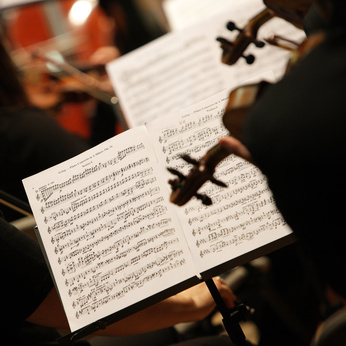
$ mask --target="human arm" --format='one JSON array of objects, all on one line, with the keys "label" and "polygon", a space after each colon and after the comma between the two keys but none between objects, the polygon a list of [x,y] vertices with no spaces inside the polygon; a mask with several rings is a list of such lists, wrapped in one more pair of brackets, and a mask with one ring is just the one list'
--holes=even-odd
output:
[{"label": "human arm", "polygon": [[[201,320],[211,313],[215,307],[214,301],[204,282],[177,294],[119,321],[98,332],[97,335],[112,336],[131,335],[144,333],[172,326],[178,323],[196,321]],[[41,304],[27,320],[36,324],[53,327],[60,329],[68,329],[68,324],[61,304],[56,291],[53,288]],[[213,279],[227,306],[231,309],[234,305],[235,296],[225,283],[221,280]]]}]

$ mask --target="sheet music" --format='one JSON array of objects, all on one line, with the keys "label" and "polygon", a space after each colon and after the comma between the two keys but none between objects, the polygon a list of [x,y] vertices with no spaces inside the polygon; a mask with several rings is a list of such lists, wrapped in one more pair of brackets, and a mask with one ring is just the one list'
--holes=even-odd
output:
[{"label": "sheet music", "polygon": [[206,183],[202,190],[212,198],[214,205],[206,207],[199,201],[193,200],[180,209],[169,202],[170,187],[167,181],[172,178],[166,169],[167,165],[187,173],[189,166],[177,156],[182,153],[188,153],[197,159],[216,143],[218,138],[226,134],[220,119],[228,98],[227,90],[178,113],[173,117],[165,117],[148,125],[130,129],[75,157],[51,168],[23,180],[24,185],[38,227],[40,238],[72,331],[79,329],[190,279],[212,268],[292,233],[276,208],[265,179],[255,167],[238,158],[231,156],[222,162],[217,169],[216,177],[228,183],[229,187],[225,189]]},{"label": "sheet music", "polygon": [[[182,207],[176,207],[177,212],[198,270],[201,273],[259,247],[288,235],[292,232],[276,207],[274,199],[268,187],[266,179],[256,167],[238,157],[232,155],[220,163],[216,171],[215,177],[227,184],[227,189],[217,186],[209,182],[204,185],[200,191],[205,193],[212,198],[213,202],[212,206],[204,206],[199,200],[193,199]],[[185,152],[195,159],[199,159],[216,143],[218,138],[228,133],[222,125],[221,117],[228,100],[228,92],[223,92],[195,105],[178,112],[174,118],[166,119],[164,128],[160,120],[147,125],[150,134],[160,145],[154,146],[160,161],[166,160],[166,167],[172,167],[182,172],[186,175],[191,166],[178,157]],[[167,181],[174,177],[167,171],[166,176]]]},{"label": "sheet music", "polygon": [[[290,55],[288,51],[268,45],[261,49],[256,48],[252,45],[246,50],[246,54],[253,53],[256,57],[254,65],[248,65],[242,58],[232,67],[221,63],[222,50],[216,38],[220,36],[233,40],[238,33],[226,30],[226,23],[233,19],[241,28],[255,15],[264,8],[262,0],[242,0],[240,1],[229,1],[229,9],[185,29],[169,33],[146,45],[115,60],[106,65],[106,69],[129,127],[133,127],[145,124],[181,109],[227,89],[232,89],[249,80],[253,80],[267,71],[272,71],[274,78],[268,82],[278,81],[283,74]],[[280,19],[274,18],[259,30],[259,37],[267,37],[274,33],[299,40],[305,36],[302,31]]]},{"label": "sheet music", "polygon": [[157,161],[150,144],[145,127],[140,127],[119,135],[84,153],[59,165],[24,180],[24,184],[56,282],[72,332],[80,328],[195,275],[196,271],[187,247],[177,219],[171,211],[172,207],[167,196],[167,181],[161,181],[162,174],[158,173]]}]

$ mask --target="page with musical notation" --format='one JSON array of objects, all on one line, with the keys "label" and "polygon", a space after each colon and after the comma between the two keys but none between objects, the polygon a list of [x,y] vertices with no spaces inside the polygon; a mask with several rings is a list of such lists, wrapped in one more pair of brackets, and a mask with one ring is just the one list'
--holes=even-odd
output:
[{"label": "page with musical notation", "polygon": [[[292,241],[292,233],[276,206],[266,179],[257,167],[234,155],[230,155],[218,165],[214,176],[228,185],[227,189],[208,182],[203,185],[199,192],[207,194],[212,200],[213,205],[205,206],[194,197],[186,204],[181,207],[175,206],[190,249],[195,261],[198,271],[208,277],[219,274],[224,271],[258,257]],[[228,134],[227,130],[223,127],[221,118],[227,103],[229,93],[226,91],[213,96],[195,105],[186,108],[163,121],[157,120],[147,125],[148,130],[156,144],[155,149],[160,161],[165,162],[167,167],[174,168],[186,176],[192,166],[180,158],[180,154],[188,154],[198,161],[212,147],[216,144],[219,138]],[[167,181],[174,178],[168,171],[164,173]]]},{"label": "page with musical notation", "polygon": [[[129,127],[133,127],[145,124],[187,106],[191,105],[226,89],[230,90],[270,70],[273,77],[269,82],[274,82],[281,78],[284,73],[290,55],[289,51],[267,44],[261,49],[257,48],[252,44],[246,49],[245,54],[252,54],[257,58],[251,66],[247,64],[244,59],[240,59],[235,66],[229,66],[221,63],[222,51],[216,38],[220,36],[233,41],[237,35],[237,31],[232,32],[226,29],[227,21],[234,21],[240,28],[247,24],[249,20],[264,8],[262,0],[238,0],[229,2],[227,9],[222,7],[219,12],[181,30],[170,32],[146,45],[118,58],[106,65],[107,72],[119,101],[121,109]],[[292,25],[279,18],[275,18],[266,23],[258,32],[259,40],[268,37],[274,33],[299,42],[304,36],[303,32]]]},{"label": "page with musical notation", "polygon": [[31,177],[23,181],[38,228],[38,232],[59,292],[72,332],[179,283],[193,278],[197,282],[196,271],[178,220],[168,197],[167,184],[164,180],[152,148],[146,129],[142,126],[117,136],[69,160]]}]

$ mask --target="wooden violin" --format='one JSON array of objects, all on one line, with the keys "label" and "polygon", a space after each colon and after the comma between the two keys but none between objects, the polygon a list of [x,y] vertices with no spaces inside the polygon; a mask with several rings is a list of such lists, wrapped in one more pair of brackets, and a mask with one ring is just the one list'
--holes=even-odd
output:
[{"label": "wooden violin", "polygon": [[64,61],[60,62],[54,59],[50,58],[37,50],[33,53],[33,57],[39,59],[43,62],[53,65],[59,72],[49,72],[50,76],[60,81],[61,86],[60,91],[63,95],[65,92],[67,96],[74,93],[78,94],[86,95],[108,104],[113,104],[114,102],[113,98],[115,98],[113,91],[105,90],[99,79],[94,75],[92,73],[93,71],[99,74],[99,70],[104,69],[104,66],[90,66],[85,72]]},{"label": "wooden violin", "polygon": [[[246,25],[244,29],[238,29],[231,21],[226,26],[231,30],[235,29],[239,31],[239,35],[234,42],[230,42],[222,38],[218,38],[223,50],[222,62],[229,65],[235,64],[239,58],[244,58],[250,65],[254,60],[253,56],[245,56],[244,53],[249,44],[253,43],[258,47],[264,46],[256,38],[259,27],[275,16],[277,12],[288,21],[297,25],[301,24],[302,18],[306,13],[313,0],[293,1],[295,0],[283,0],[284,3],[288,1],[287,6],[287,11],[274,0],[265,1],[268,7],[256,16]],[[218,164],[232,153],[218,144],[213,147],[198,161],[184,154],[180,157],[193,166],[188,175],[186,176],[174,169],[168,168],[169,171],[177,177],[168,181],[172,188],[170,201],[176,205],[181,206],[185,204],[193,197],[201,200],[203,204],[208,205],[212,204],[211,199],[207,196],[197,192],[205,182],[209,181],[225,188],[226,184],[215,179],[213,175]],[[242,132],[244,120],[247,113],[268,85],[269,83],[263,81],[259,83],[241,86],[230,93],[228,102],[222,120],[224,125],[233,137],[242,140]],[[289,49],[292,51],[299,51],[298,55],[304,54],[299,48],[301,46],[293,44],[287,40],[288,45],[283,45],[283,49]],[[271,38],[275,44],[281,46],[278,37]],[[296,6],[293,5],[297,2]]]},{"label": "wooden violin", "polygon": [[[175,204],[181,206],[185,204],[193,197],[201,200],[203,204],[208,205],[212,203],[211,199],[205,195],[197,192],[205,182],[210,181],[215,184],[222,187],[226,187],[226,184],[214,178],[215,167],[231,153],[218,144],[213,147],[198,161],[185,154],[180,157],[193,166],[189,174],[186,176],[174,169],[168,168],[169,172],[177,176],[176,178],[169,180],[172,190],[170,201]],[[244,56],[244,52],[251,43],[260,48],[264,46],[264,42],[258,40],[257,35],[259,28],[274,16],[268,9],[265,9],[250,20],[248,24],[242,29],[237,28],[233,22],[228,22],[227,27],[230,31],[236,30],[240,32],[233,43],[223,38],[219,37],[217,39],[220,43],[223,51],[222,58],[222,62],[228,65],[234,65],[240,58],[244,58],[248,64],[253,63],[255,59],[253,55]],[[243,86],[236,89],[230,93],[228,103],[223,118],[223,122],[226,127],[234,137],[241,139],[241,131],[244,119],[247,112],[268,83],[262,82],[260,83]]]},{"label": "wooden violin", "polygon": [[226,26],[228,30],[232,31],[237,30],[239,33],[234,41],[232,42],[222,37],[217,38],[221,45],[222,51],[222,63],[229,65],[234,65],[240,58],[244,58],[247,63],[251,64],[255,61],[255,57],[251,54],[247,55],[243,54],[250,44],[254,44],[258,48],[262,48],[265,43],[257,39],[258,29],[271,19],[275,17],[280,17],[300,28],[303,28],[303,20],[305,16],[312,4],[314,0],[264,0],[265,8],[251,19],[242,29],[237,27],[234,22],[230,21]]},{"label": "wooden violin", "polygon": [[251,54],[247,55],[243,55],[245,51],[252,42],[257,48],[262,48],[265,44],[264,42],[257,39],[257,35],[259,28],[269,20],[275,16],[272,13],[269,9],[265,9],[251,19],[245,27],[241,29],[236,26],[234,22],[228,22],[226,26],[228,30],[232,31],[236,30],[240,32],[239,33],[233,43],[232,42],[222,37],[218,37],[216,40],[220,42],[223,53],[221,59],[224,64],[230,65],[234,65],[240,58],[244,58],[248,64],[252,64],[256,58]]},{"label": "wooden violin", "polygon": [[[169,180],[172,190],[169,201],[179,206],[185,205],[193,196],[200,200],[205,205],[212,205],[211,199],[207,196],[198,192],[202,185],[208,181],[222,187],[227,187],[226,184],[214,178],[214,173],[216,168],[219,163],[231,154],[229,151],[217,144],[216,144],[198,161],[185,154],[180,157],[193,166],[188,175],[186,176],[174,169],[168,168],[169,172],[177,176],[175,179]],[[234,90],[230,93],[228,103],[222,119],[224,125],[236,139],[241,140],[242,128],[245,117],[247,113],[269,83],[264,81],[260,83],[245,85]]]},{"label": "wooden violin", "polygon": [[78,103],[87,101],[91,99],[95,99],[108,104],[112,104],[112,98],[114,95],[105,90],[101,89],[100,85],[99,76],[103,67],[93,66],[88,71],[84,72],[71,65],[66,63],[57,65],[57,72],[48,70],[42,62],[41,66],[37,65],[20,67],[19,75],[31,103],[38,108],[48,111],[58,109],[61,104],[72,103]]}]

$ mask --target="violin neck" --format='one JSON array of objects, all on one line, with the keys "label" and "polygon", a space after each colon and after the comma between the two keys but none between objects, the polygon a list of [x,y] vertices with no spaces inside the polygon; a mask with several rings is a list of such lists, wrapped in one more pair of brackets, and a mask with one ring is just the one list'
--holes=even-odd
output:
[{"label": "violin neck", "polygon": [[252,33],[250,34],[254,37],[256,36],[258,31],[261,26],[274,17],[273,13],[268,9],[265,9],[259,13],[254,17],[252,18],[248,24],[248,30]]}]

